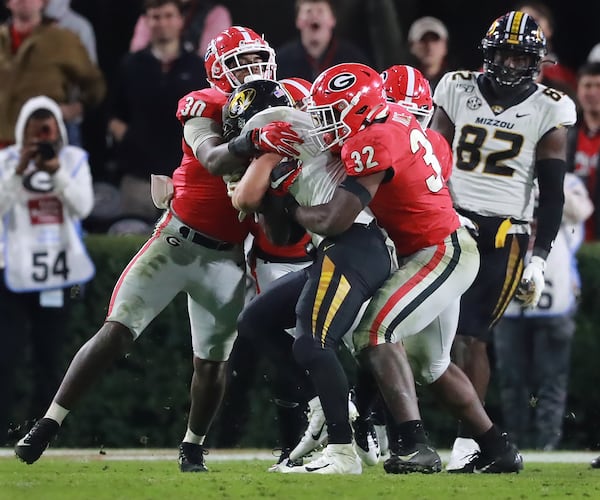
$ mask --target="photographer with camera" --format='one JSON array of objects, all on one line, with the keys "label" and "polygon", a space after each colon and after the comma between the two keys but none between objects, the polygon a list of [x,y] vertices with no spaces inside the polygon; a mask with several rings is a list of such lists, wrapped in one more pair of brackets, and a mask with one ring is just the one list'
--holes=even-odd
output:
[{"label": "photographer with camera", "polygon": [[[90,280],[94,274],[94,266],[81,239],[80,221],[89,215],[94,204],[91,174],[86,150],[68,144],[66,131],[59,105],[49,97],[39,96],[28,100],[20,110],[15,129],[16,144],[0,151],[0,270],[4,271],[0,284],[0,346],[0,446],[11,437],[17,438],[28,429],[14,425],[26,419],[32,422],[41,415],[50,401],[62,370],[61,357],[69,311],[70,292],[75,287]],[[31,360],[31,407],[16,408],[16,379],[26,360]]]}]

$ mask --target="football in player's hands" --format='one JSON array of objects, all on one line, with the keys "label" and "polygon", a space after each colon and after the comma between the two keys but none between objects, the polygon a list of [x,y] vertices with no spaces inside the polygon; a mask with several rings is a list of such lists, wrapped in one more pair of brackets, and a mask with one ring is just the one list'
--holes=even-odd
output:
[{"label": "football in player's hands", "polygon": [[291,159],[285,159],[278,163],[271,172],[270,177],[270,186],[272,193],[278,196],[283,196],[287,194],[291,186],[299,175],[301,171],[301,166],[297,160]]},{"label": "football in player's hands", "polygon": [[523,275],[516,294],[516,298],[521,301],[524,307],[535,308],[539,302],[545,285],[544,273],[546,264],[545,260],[538,256],[532,256],[529,263],[524,270]]}]

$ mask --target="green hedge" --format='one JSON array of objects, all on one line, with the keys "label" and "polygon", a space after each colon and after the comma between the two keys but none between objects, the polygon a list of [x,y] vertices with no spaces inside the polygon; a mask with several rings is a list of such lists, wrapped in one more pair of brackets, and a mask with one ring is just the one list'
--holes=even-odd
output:
[{"label": "green hedge", "polygon": [[[100,447],[174,447],[181,439],[186,427],[190,380],[192,372],[190,335],[184,295],[180,294],[147,329],[127,357],[118,363],[94,390],[83,399],[67,420],[57,442],[57,446]],[[580,267],[583,278],[583,292],[573,353],[570,389],[563,447],[578,448],[600,448],[600,369],[597,361],[600,354],[600,335],[597,327],[600,323],[600,245],[585,245],[580,252]],[[93,235],[88,237],[87,244],[97,268],[97,276],[85,288],[82,298],[74,304],[69,343],[65,350],[65,366],[83,342],[95,333],[103,321],[112,288],[125,265],[144,241],[138,237]],[[251,406],[246,433],[239,445],[247,447],[273,447],[277,439],[273,408],[266,385],[259,379],[250,398]],[[426,391],[420,391],[423,416],[434,443],[443,448],[451,445],[456,423],[434,404]],[[487,407],[493,418],[501,424],[496,392],[493,383]],[[208,444],[218,447],[219,424],[217,420]],[[350,368],[352,363],[345,358],[345,364]]]}]

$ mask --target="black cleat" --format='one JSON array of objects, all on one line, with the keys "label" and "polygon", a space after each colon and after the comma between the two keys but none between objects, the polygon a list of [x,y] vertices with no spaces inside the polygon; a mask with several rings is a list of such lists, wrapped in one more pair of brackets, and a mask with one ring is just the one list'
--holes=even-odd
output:
[{"label": "black cleat", "polygon": [[418,443],[413,450],[408,451],[404,450],[397,452],[391,452],[391,456],[384,463],[384,469],[386,473],[401,474],[418,472],[427,474],[440,472],[442,467],[441,459],[438,453],[431,447],[425,444]]},{"label": "black cleat", "polygon": [[523,469],[523,459],[516,446],[508,440],[508,436],[504,433],[502,435],[505,441],[504,451],[496,456],[492,456],[480,451],[475,453],[472,459],[466,466],[467,470],[471,469],[471,472],[478,473],[517,473]]},{"label": "black cleat", "polygon": [[28,433],[15,444],[15,453],[17,457],[28,464],[32,464],[38,460],[48,446],[50,442],[56,435],[60,426],[56,421],[48,418],[43,418],[38,420]]},{"label": "black cleat", "polygon": [[599,469],[600,469],[600,456],[592,460],[591,464],[590,464],[592,468]]},{"label": "black cleat", "polygon": [[359,417],[352,423],[354,434],[355,446],[355,450],[362,461],[366,466],[374,466],[379,462],[380,454],[380,449],[376,433],[373,422],[370,418],[363,419]]},{"label": "black cleat", "polygon": [[179,449],[179,456],[178,460],[179,466],[181,472],[207,472],[208,470],[204,461],[204,455],[209,452],[201,445],[185,442],[181,442]]}]

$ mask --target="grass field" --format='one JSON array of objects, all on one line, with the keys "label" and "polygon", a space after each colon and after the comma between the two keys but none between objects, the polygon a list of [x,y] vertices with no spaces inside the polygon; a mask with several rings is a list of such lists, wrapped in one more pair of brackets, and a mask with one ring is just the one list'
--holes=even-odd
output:
[{"label": "grass field", "polygon": [[264,454],[247,455],[245,460],[229,460],[227,455],[216,453],[206,457],[210,472],[201,474],[183,474],[178,471],[173,452],[143,455],[109,452],[105,455],[77,451],[50,453],[34,465],[29,466],[19,462],[8,451],[0,456],[0,499],[12,500],[29,499],[35,500],[92,499],[102,500],[133,499],[313,499],[317,500],[334,499],[458,499],[593,499],[600,498],[600,471],[589,468],[587,455],[575,461],[567,458],[570,463],[557,463],[548,459],[538,462],[526,461],[525,470],[517,475],[450,475],[446,473],[431,475],[414,474],[404,476],[386,475],[381,466],[366,468],[361,476],[313,476],[269,473],[265,471],[274,460],[264,460]]}]

